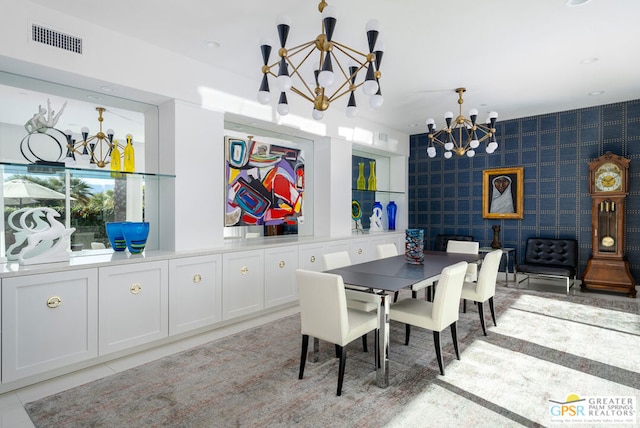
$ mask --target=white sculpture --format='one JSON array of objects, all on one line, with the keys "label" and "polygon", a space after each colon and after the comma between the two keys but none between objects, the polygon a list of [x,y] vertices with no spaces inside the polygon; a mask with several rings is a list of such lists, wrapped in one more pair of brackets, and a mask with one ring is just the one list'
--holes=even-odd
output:
[{"label": "white sculpture", "polygon": [[46,132],[48,128],[53,128],[57,123],[67,104],[66,101],[58,113],[51,109],[51,104],[49,98],[47,101],[48,110],[40,105],[38,111],[24,126],[27,132],[31,134],[37,132],[42,133]]},{"label": "white sculpture", "polygon": [[[18,255],[18,261],[22,265],[68,261],[70,257],[68,250],[70,246],[70,237],[76,228],[71,228],[67,229],[63,224],[56,219],[60,214],[52,208],[44,207],[36,207],[23,212],[20,218],[20,225],[23,231],[30,232],[26,237],[27,245],[22,249]],[[34,227],[27,226],[27,219],[31,215],[33,219],[45,217],[48,226],[38,222]]]},{"label": "white sculpture", "polygon": [[379,232],[383,231],[382,220],[382,208],[377,205],[373,207],[373,213],[371,217],[370,218],[370,232]]},{"label": "white sculpture", "polygon": [[[43,219],[40,212],[34,213],[32,209],[28,207],[29,208],[22,208],[13,212],[8,216],[7,223],[10,228],[14,230],[13,237],[14,235],[15,242],[8,247],[6,252],[7,260],[12,261],[18,260],[20,252],[26,244],[27,237],[35,231],[41,231],[49,228],[49,224]],[[38,247],[43,251],[49,248],[53,245],[53,241],[44,242]],[[32,224],[26,228],[22,227],[20,223],[25,224],[30,223]],[[30,209],[30,212],[24,219],[20,218]],[[13,221],[16,217],[20,219],[18,222]],[[32,255],[37,254],[32,251]]]}]

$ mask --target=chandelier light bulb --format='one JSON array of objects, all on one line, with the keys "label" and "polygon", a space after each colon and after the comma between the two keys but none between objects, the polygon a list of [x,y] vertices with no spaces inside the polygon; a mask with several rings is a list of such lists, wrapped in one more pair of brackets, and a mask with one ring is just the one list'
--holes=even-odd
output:
[{"label": "chandelier light bulb", "polygon": [[259,103],[265,105],[269,103],[270,101],[270,92],[266,91],[259,91],[257,95],[257,99]]},{"label": "chandelier light bulb", "polygon": [[450,151],[454,148],[454,144],[451,142],[447,142],[446,144],[445,142],[444,148],[445,150]]},{"label": "chandelier light bulb", "polygon": [[433,126],[435,127],[435,120],[432,118],[428,118],[425,122],[425,123],[429,128],[431,124]]},{"label": "chandelier light bulb", "polygon": [[449,111],[444,114],[445,121],[447,119],[452,119],[453,117],[453,112]]},{"label": "chandelier light bulb", "polygon": [[452,153],[451,151],[447,151],[444,153],[444,157],[447,159],[450,159],[452,157]]},{"label": "chandelier light bulb", "polygon": [[478,110],[474,108],[473,108],[469,110],[469,115],[472,116],[477,116],[478,114]]},{"label": "chandelier light bulb", "polygon": [[278,75],[276,79],[276,86],[279,91],[284,92],[285,92],[291,89],[292,83],[291,78],[287,75]]},{"label": "chandelier light bulb", "polygon": [[466,152],[466,155],[469,157],[474,157],[475,155],[475,151],[471,149]]},{"label": "chandelier light bulb", "polygon": [[276,19],[276,25],[285,25],[290,27],[292,22],[290,17],[287,15],[278,15]]},{"label": "chandelier light bulb", "polygon": [[380,31],[380,22],[376,19],[372,19],[367,22],[365,27],[365,31]]},{"label": "chandelier light bulb", "polygon": [[492,152],[496,150],[498,147],[498,143],[496,142],[490,142],[487,146],[487,148],[492,150]]},{"label": "chandelier light bulb", "polygon": [[323,119],[324,115],[324,113],[314,108],[312,112],[312,115],[313,119],[318,120],[319,120]]},{"label": "chandelier light bulb", "polygon": [[472,140],[471,139],[469,146],[473,149],[477,148],[479,145],[479,141],[476,139]]},{"label": "chandelier light bulb", "polygon": [[427,148],[427,154],[430,158],[434,158],[436,155],[436,151],[435,147],[431,146]]},{"label": "chandelier light bulb", "polygon": [[382,106],[384,100],[382,96],[383,95],[376,94],[372,96],[371,96],[369,100],[369,102],[370,106],[374,109],[376,109]]},{"label": "chandelier light bulb", "polygon": [[357,116],[358,110],[356,106],[347,106],[346,110],[346,114],[347,118],[353,118]]},{"label": "chandelier light bulb", "polygon": [[318,81],[319,85],[326,88],[334,84],[335,80],[335,75],[333,71],[324,70],[326,71],[321,71],[318,76]]},{"label": "chandelier light bulb", "polygon": [[323,9],[322,13],[322,17],[323,19],[330,18],[337,19],[337,10],[336,6],[328,5]]},{"label": "chandelier light bulb", "polygon": [[492,119],[497,119],[498,115],[498,113],[494,111],[491,111],[489,114],[489,118]]},{"label": "chandelier light bulb", "polygon": [[289,112],[289,107],[286,95],[285,91],[284,93],[283,91],[280,95],[279,101],[277,107],[277,112],[282,116],[286,116]]},{"label": "chandelier light bulb", "polygon": [[363,93],[369,96],[375,95],[378,90],[378,83],[374,80],[367,80],[363,83],[362,90],[363,88]]}]

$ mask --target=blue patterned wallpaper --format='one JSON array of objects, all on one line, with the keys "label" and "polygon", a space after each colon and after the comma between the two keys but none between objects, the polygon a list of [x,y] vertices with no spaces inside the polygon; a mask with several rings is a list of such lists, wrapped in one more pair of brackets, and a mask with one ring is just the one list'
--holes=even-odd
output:
[{"label": "blue patterned wallpaper", "polygon": [[[503,247],[515,247],[518,262],[528,237],[577,238],[580,248],[578,276],[582,275],[591,252],[591,202],[588,179],[588,162],[608,151],[630,158],[630,189],[626,207],[626,255],[636,282],[640,280],[640,100],[626,102],[498,122],[497,126],[498,150],[492,155],[485,154],[482,144],[474,158],[455,156],[449,160],[442,158],[440,146],[437,158],[429,159],[426,153],[428,134],[411,135],[410,140],[409,179],[409,227],[425,229],[425,246],[432,249],[434,236],[439,233],[472,235],[483,246],[489,246],[493,238],[491,226],[497,224],[501,226],[500,239]],[[484,169],[524,166],[524,220],[482,219],[482,175]]]}]

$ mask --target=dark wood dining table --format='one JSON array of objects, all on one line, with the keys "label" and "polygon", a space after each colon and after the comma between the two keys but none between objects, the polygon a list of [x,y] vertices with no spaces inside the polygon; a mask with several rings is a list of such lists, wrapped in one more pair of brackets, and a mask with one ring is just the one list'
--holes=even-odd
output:
[{"label": "dark wood dining table", "polygon": [[346,287],[350,285],[366,288],[367,292],[374,292],[380,297],[380,303],[378,307],[379,325],[379,345],[378,353],[381,362],[377,366],[376,381],[378,387],[385,388],[389,385],[389,309],[394,293],[404,288],[408,288],[423,281],[437,281],[444,268],[459,262],[477,263],[483,258],[484,254],[461,254],[436,251],[425,251],[424,256],[424,262],[420,264],[412,264],[407,262],[405,254],[352,265],[325,271],[334,274],[341,275]]}]

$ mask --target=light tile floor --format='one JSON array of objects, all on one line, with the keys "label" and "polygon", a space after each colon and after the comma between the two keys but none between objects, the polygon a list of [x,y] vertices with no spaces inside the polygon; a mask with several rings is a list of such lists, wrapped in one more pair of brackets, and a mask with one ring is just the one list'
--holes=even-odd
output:
[{"label": "light tile floor", "polygon": [[[24,408],[24,404],[131,368],[214,340],[299,312],[298,307],[293,307],[252,319],[241,322],[197,335],[169,344],[107,362],[96,366],[81,370],[56,378],[0,395],[0,428],[30,428],[34,427]],[[534,290],[564,293],[564,285],[558,281],[531,280],[530,288]],[[621,293],[593,292],[605,299],[628,299]],[[577,284],[572,290],[572,294],[580,294],[579,287]],[[526,280],[517,287],[526,288]],[[515,283],[511,281],[508,285],[512,289]],[[497,286],[505,286],[503,281]]]}]

